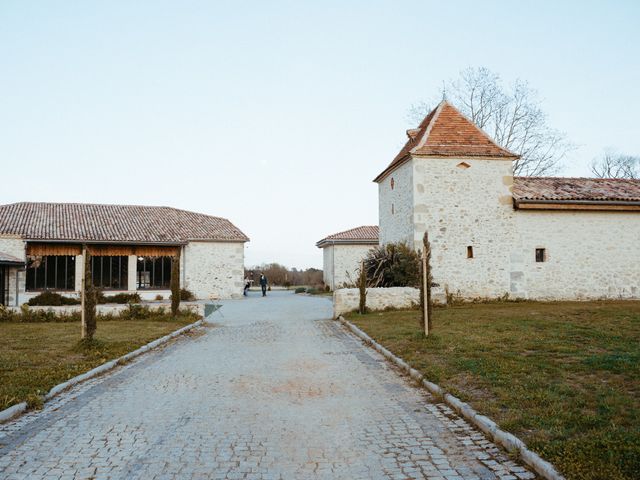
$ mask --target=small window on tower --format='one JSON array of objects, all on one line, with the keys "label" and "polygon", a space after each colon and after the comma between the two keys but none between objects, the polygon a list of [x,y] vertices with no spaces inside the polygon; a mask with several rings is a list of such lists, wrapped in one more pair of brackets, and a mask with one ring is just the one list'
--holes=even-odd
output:
[{"label": "small window on tower", "polygon": [[544,248],[536,248],[535,251],[536,262],[540,263],[541,262],[545,262],[546,260],[546,249]]},{"label": "small window on tower", "polygon": [[395,212],[394,205],[392,202],[391,210],[392,216]]},{"label": "small window on tower", "polygon": [[473,247],[471,246],[467,246],[467,258],[469,259],[474,258]]},{"label": "small window on tower", "polygon": [[457,167],[463,169],[467,169],[471,167],[471,165],[466,162],[462,162],[458,164]]},{"label": "small window on tower", "polygon": [[393,176],[390,181],[390,185],[392,190],[394,189],[395,183]]}]

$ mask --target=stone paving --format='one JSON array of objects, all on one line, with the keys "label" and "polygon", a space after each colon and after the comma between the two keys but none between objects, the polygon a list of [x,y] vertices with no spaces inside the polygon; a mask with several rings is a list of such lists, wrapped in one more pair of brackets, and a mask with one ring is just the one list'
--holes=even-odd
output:
[{"label": "stone paving", "polygon": [[33,412],[0,427],[0,478],[5,479],[278,479],[397,479],[426,478],[435,480],[488,479],[514,480],[535,478],[445,406],[435,402],[426,392],[415,387],[379,356],[331,319],[330,300],[274,291],[273,295],[223,302],[223,308],[208,319],[214,323],[202,329],[203,334],[184,337],[105,376],[89,381],[47,403],[42,411]]}]

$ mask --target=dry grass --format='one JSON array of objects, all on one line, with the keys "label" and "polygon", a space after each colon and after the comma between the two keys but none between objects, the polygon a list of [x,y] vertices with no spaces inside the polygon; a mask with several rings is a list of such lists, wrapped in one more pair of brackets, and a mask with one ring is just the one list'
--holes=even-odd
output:
[{"label": "dry grass", "polygon": [[364,315],[351,314],[348,318],[374,338],[439,384],[496,421],[505,429],[521,437],[531,448],[556,465],[569,478],[592,479],[639,479],[640,465],[640,302],[564,302],[544,303],[532,302],[465,305],[435,310],[433,333],[427,338],[420,332],[418,311],[376,313]]},{"label": "dry grass", "polygon": [[80,324],[76,322],[61,323],[57,322],[36,323],[0,322],[0,410],[25,400],[32,406],[38,406],[42,403],[39,397],[47,392],[54,386],[101,364],[118,357],[197,320],[196,316],[184,314],[174,320],[167,316],[155,316],[141,320],[116,320],[99,322],[94,341],[89,344],[79,343]]}]

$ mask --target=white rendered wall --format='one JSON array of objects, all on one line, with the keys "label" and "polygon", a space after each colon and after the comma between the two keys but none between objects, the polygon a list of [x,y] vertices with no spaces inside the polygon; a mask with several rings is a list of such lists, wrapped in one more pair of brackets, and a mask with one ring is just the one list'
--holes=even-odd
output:
[{"label": "white rendered wall", "polygon": [[[379,241],[381,245],[389,243],[406,242],[413,247],[413,200],[413,179],[414,175],[412,161],[408,161],[390,174],[378,185],[379,191]],[[393,179],[393,189],[391,185]]]},{"label": "white rendered wall", "polygon": [[[19,305],[21,300],[24,295],[25,283],[25,274],[22,268],[7,268],[8,281],[8,306]],[[0,252],[13,256],[23,261],[26,259],[25,247],[25,242],[21,239],[17,237],[0,237]],[[17,286],[17,297],[16,294],[16,284]]]},{"label": "white rendered wall", "polygon": [[198,299],[238,298],[242,296],[244,272],[244,244],[239,242],[204,242],[192,241],[185,247],[181,261],[184,265],[184,273],[185,281],[183,286],[193,292]]},{"label": "white rendered wall", "polygon": [[[357,281],[359,269],[362,261],[370,250],[376,245],[361,245],[336,244],[329,247],[325,247],[324,259],[325,261],[324,266],[331,274],[328,276],[329,282],[324,282],[333,290],[342,288],[346,285],[354,285]],[[325,251],[331,249],[330,254]],[[327,265],[328,261],[332,263]]]},{"label": "white rendered wall", "polygon": [[334,263],[334,246],[327,246],[323,248],[323,282],[328,285],[331,290],[335,290],[333,265]]}]

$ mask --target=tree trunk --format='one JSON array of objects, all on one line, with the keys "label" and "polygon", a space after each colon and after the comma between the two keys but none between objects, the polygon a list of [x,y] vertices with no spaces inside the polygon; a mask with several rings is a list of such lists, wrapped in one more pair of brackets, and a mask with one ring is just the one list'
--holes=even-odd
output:
[{"label": "tree trunk", "polygon": [[180,304],[180,250],[172,259],[171,282],[171,308],[172,316],[175,317],[177,316]]}]

